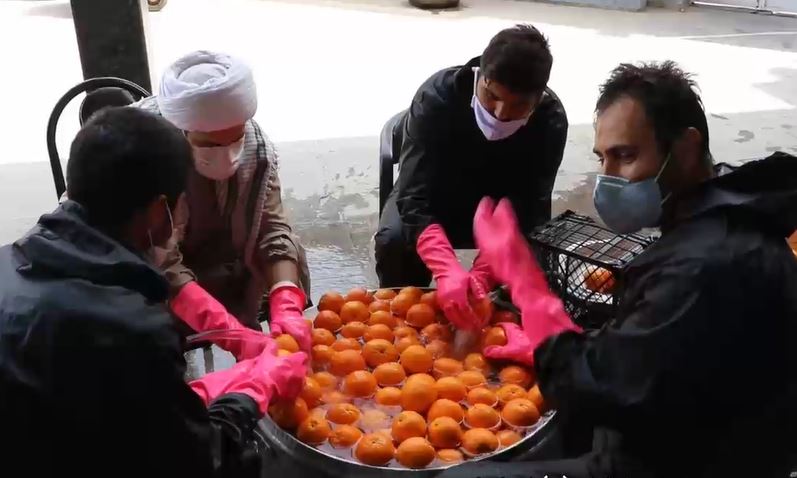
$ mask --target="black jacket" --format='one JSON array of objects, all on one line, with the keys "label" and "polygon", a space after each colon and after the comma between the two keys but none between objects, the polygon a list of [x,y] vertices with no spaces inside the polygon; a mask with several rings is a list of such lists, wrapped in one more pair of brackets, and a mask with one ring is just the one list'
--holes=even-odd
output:
[{"label": "black jacket", "polygon": [[585,421],[603,429],[598,435],[612,437],[598,445],[603,457],[595,462],[594,476],[663,476],[667,477],[714,476],[786,477],[797,468],[797,264],[784,239],[797,228],[797,158],[780,153],[704,183],[699,189],[675,201],[663,224],[663,237],[630,264],[617,318],[592,336],[567,333],[549,340],[535,351],[536,366],[543,394],[574,421]]},{"label": "black jacket", "polygon": [[68,201],[51,214],[45,215],[25,237],[0,249],[0,432],[3,436],[2,455],[3,476],[84,476],[189,477],[240,476],[259,412],[253,400],[243,395],[225,395],[207,408],[184,381],[185,365],[180,337],[165,306],[168,285],[162,275],[125,247],[85,223],[83,209],[76,203]]},{"label": "black jacket", "polygon": [[566,114],[557,96],[549,89],[526,125],[510,137],[497,141],[488,141],[476,124],[471,104],[474,76],[472,67],[480,65],[478,56],[463,66],[448,68],[433,75],[420,87],[400,125],[403,129],[399,177],[393,191],[408,242],[414,245],[419,234],[431,223],[441,224],[450,238],[472,243],[472,221],[478,203],[484,196],[507,197],[512,201],[524,230],[528,230],[549,220],[551,215],[551,192],[563,156],[568,126]]}]

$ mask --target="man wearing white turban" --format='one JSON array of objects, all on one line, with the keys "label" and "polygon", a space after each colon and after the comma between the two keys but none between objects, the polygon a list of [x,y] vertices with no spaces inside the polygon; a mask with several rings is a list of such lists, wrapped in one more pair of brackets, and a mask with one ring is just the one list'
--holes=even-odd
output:
[{"label": "man wearing white turban", "polygon": [[245,325],[259,330],[258,317],[266,293],[272,334],[288,333],[296,339],[302,349],[309,351],[311,345],[310,330],[302,315],[309,289],[309,276],[304,252],[289,224],[283,209],[276,153],[272,144],[253,119],[257,106],[256,89],[251,70],[241,61],[224,54],[198,50],[181,58],[164,71],[158,95],[141,101],[137,106],[159,114],[184,131],[193,149],[195,167],[189,178],[185,200],[174,215],[175,234],[168,249],[160,252],[159,262],[173,288],[173,310],[195,331],[240,327],[237,321],[228,319],[227,311]]}]

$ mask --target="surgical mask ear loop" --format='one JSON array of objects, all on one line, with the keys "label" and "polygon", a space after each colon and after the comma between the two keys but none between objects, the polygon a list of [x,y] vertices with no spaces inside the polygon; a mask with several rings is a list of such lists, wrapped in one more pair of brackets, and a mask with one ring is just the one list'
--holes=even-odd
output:
[{"label": "surgical mask ear loop", "polygon": [[[170,224],[170,230],[173,231],[174,229],[173,218],[167,202],[166,204],[166,209]],[[150,248],[153,249],[155,248],[153,239],[152,238],[151,229],[148,229],[147,233],[150,244]]]},{"label": "surgical mask ear loop", "polygon": [[[667,156],[654,181],[658,184],[660,178],[670,161],[673,153],[669,152]],[[662,205],[669,200],[672,195],[672,192],[668,192],[668,194],[661,200],[660,204]],[[661,186],[659,186],[659,190],[661,190]]]}]

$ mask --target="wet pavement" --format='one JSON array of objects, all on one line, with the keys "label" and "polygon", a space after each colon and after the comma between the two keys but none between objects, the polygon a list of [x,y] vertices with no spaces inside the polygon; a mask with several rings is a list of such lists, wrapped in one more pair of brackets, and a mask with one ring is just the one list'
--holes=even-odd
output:
[{"label": "wet pavement", "polygon": [[[278,145],[285,205],[308,251],[315,300],[326,290],[376,284],[371,245],[377,222],[378,194],[377,136],[385,120],[408,105],[415,89],[431,73],[447,65],[460,64],[479,53],[496,30],[520,22],[532,22],[550,37],[555,60],[551,84],[566,106],[571,125],[564,161],[555,188],[554,212],[570,209],[592,215],[591,194],[597,164],[592,155],[592,113],[598,85],[616,63],[641,59],[674,59],[697,75],[709,116],[712,150],[717,160],[738,163],[779,150],[797,153],[797,20],[702,9],[681,12],[653,9],[643,13],[618,12],[517,1],[465,0],[461,9],[434,14],[410,8],[400,0],[299,0],[285,1],[231,0],[171,0],[163,11],[149,16],[150,46],[155,77],[176,57],[196,48],[220,49],[240,56],[252,64],[258,83],[260,103],[257,119]],[[0,122],[5,148],[0,157],[0,243],[10,242],[26,231],[38,216],[55,207],[55,196],[45,149],[44,132],[50,110],[62,93],[82,79],[68,1],[4,1],[0,3],[0,40],[7,65],[16,73],[0,76],[0,94],[5,107]],[[59,131],[59,147],[65,151],[77,127],[76,101],[66,112]]]}]

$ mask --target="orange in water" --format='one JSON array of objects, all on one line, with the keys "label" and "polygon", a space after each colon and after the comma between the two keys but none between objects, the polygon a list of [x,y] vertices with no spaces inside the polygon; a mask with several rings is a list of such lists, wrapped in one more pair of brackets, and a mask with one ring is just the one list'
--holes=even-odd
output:
[{"label": "orange in water", "polygon": [[420,339],[416,336],[408,336],[400,338],[396,341],[396,348],[399,353],[403,353],[409,346],[414,345],[420,345]]},{"label": "orange in water", "polygon": [[339,403],[331,406],[327,412],[326,418],[330,421],[336,424],[341,424],[350,425],[356,422],[360,418],[361,414],[360,410],[354,405],[347,403]]},{"label": "orange in water", "polygon": [[311,377],[320,385],[322,389],[334,389],[337,385],[337,377],[330,373],[325,371],[315,373]]},{"label": "orange in water", "polygon": [[400,443],[412,437],[426,437],[426,422],[423,416],[416,412],[412,411],[403,411],[394,418],[391,429],[393,439]]},{"label": "orange in water", "polygon": [[436,375],[441,377],[450,376],[455,376],[464,371],[464,368],[462,362],[451,358],[438,358],[433,363],[433,370]]},{"label": "orange in water", "polygon": [[403,382],[406,378],[406,374],[404,369],[398,362],[386,362],[380,364],[375,368],[373,373],[379,385],[386,386],[397,385]]},{"label": "orange in water", "polygon": [[526,398],[527,393],[525,389],[519,385],[511,384],[507,384],[500,387],[496,393],[499,399],[502,403],[506,403],[514,399],[519,398]]},{"label": "orange in water", "polygon": [[308,416],[299,426],[297,430],[297,438],[301,441],[310,444],[320,444],[327,440],[331,432],[331,427],[329,423],[326,419],[313,416]]},{"label": "orange in water", "polygon": [[440,309],[437,300],[437,291],[432,291],[423,294],[420,299],[420,304],[425,304],[429,306],[436,311]]},{"label": "orange in water", "polygon": [[399,463],[409,468],[416,469],[420,469],[424,468],[432,462],[435,458],[435,449],[425,438],[419,437],[414,437],[408,439],[400,444],[396,451],[396,458]]},{"label": "orange in water", "polygon": [[506,429],[507,430],[502,430],[497,433],[496,436],[498,439],[501,446],[506,447],[510,446],[518,442],[522,439],[521,435],[515,431]]},{"label": "orange in water", "polygon": [[359,461],[368,465],[379,466],[387,464],[394,456],[395,448],[391,440],[382,433],[371,433],[363,436],[358,443],[355,452],[355,456]]},{"label": "orange in water", "polygon": [[349,398],[341,392],[337,390],[326,390],[323,394],[321,399],[322,403],[329,405],[337,404],[342,403],[349,403]]},{"label": "orange in water", "polygon": [[365,332],[367,325],[362,322],[355,321],[347,323],[343,326],[340,333],[343,337],[348,338],[357,338],[362,337]]},{"label": "orange in water", "polygon": [[511,365],[502,369],[499,374],[499,380],[504,384],[515,384],[527,389],[534,382],[534,378],[530,372],[525,368],[515,365]]},{"label": "orange in water", "polygon": [[365,370],[366,364],[360,352],[353,350],[344,350],[339,352],[335,352],[332,356],[329,369],[332,374],[339,376],[345,376],[357,370]]},{"label": "orange in water", "polygon": [[427,344],[426,348],[435,360],[450,355],[450,344],[442,340],[434,339]]},{"label": "orange in water", "polygon": [[319,301],[317,309],[320,311],[332,311],[339,315],[341,309],[345,302],[344,297],[340,294],[336,292],[328,292],[323,294]]},{"label": "orange in water", "polygon": [[413,286],[402,288],[399,294],[400,295],[404,294],[413,297],[415,303],[418,303],[423,294],[423,290],[417,287]]},{"label": "orange in water", "polygon": [[510,425],[523,427],[530,426],[537,422],[540,417],[539,412],[534,404],[529,400],[525,398],[517,398],[506,403],[502,411],[502,418]]},{"label": "orange in water", "polygon": [[386,387],[380,389],[376,392],[375,399],[378,404],[386,406],[400,406],[401,402],[401,395],[402,393],[400,389],[393,387]]},{"label": "orange in water", "polygon": [[348,292],[344,298],[345,302],[359,301],[366,305],[370,304],[373,300],[373,296],[369,294],[367,290],[363,288],[353,288]]},{"label": "orange in water", "polygon": [[313,345],[323,345],[330,346],[336,341],[335,336],[330,330],[323,328],[314,328],[312,331],[312,340]]},{"label": "orange in water", "polygon": [[539,411],[544,411],[544,399],[542,395],[538,385],[535,384],[528,392],[527,397],[536,406]]},{"label": "orange in water", "polygon": [[283,349],[279,349],[277,352],[277,356],[280,357],[285,357],[291,355],[293,352]]},{"label": "orange in water", "polygon": [[418,373],[410,376],[406,381],[402,389],[402,396],[401,403],[403,409],[423,413],[427,411],[437,398],[437,394],[435,386],[435,380],[430,375]]},{"label": "orange in water", "polygon": [[483,355],[480,353],[472,353],[467,355],[463,363],[466,370],[474,370],[486,373],[490,370],[490,366]]},{"label": "orange in water", "polygon": [[399,354],[396,348],[391,341],[380,339],[372,339],[366,343],[363,349],[362,354],[365,359],[367,364],[372,367],[376,367],[382,364],[390,362],[394,362],[399,359]]},{"label": "orange in water", "polygon": [[378,289],[374,294],[374,298],[380,300],[387,301],[391,300],[397,296],[397,294],[394,290],[390,289]]},{"label": "orange in water", "polygon": [[458,402],[466,398],[467,393],[466,387],[462,381],[455,377],[442,377],[436,382],[435,387],[438,397],[447,399]]},{"label": "orange in water", "polygon": [[346,302],[341,309],[340,316],[343,323],[344,324],[355,321],[362,322],[367,322],[370,317],[370,313],[368,310],[368,306],[361,302],[357,301],[353,301],[351,302]]},{"label": "orange in water", "polygon": [[469,391],[467,396],[467,400],[469,404],[474,405],[479,404],[483,404],[488,406],[493,407],[497,404],[498,400],[496,393],[489,389],[484,387],[478,387]]},{"label": "orange in water", "polygon": [[392,343],[394,339],[394,336],[391,328],[386,325],[382,324],[369,325],[362,338],[367,342],[376,339],[381,339],[386,340]]},{"label": "orange in water", "polygon": [[451,341],[453,337],[452,332],[450,328],[442,324],[436,323],[432,323],[423,328],[420,335],[428,341],[435,340]]},{"label": "orange in water", "polygon": [[429,425],[428,430],[428,436],[431,443],[438,448],[455,448],[459,446],[462,441],[463,433],[459,423],[450,417],[445,416],[434,419]]},{"label": "orange in water", "polygon": [[465,419],[468,426],[475,428],[492,428],[500,423],[501,418],[497,411],[491,406],[479,403],[472,406],[466,411]]},{"label": "orange in water", "polygon": [[317,407],[320,403],[323,392],[323,389],[319,383],[312,377],[306,377],[304,385],[302,390],[300,396],[310,408]]},{"label": "orange in water", "polygon": [[[469,388],[473,388],[481,386],[486,384],[486,379],[483,373],[477,370],[467,370],[456,376]],[[334,361],[334,355],[333,358]]]},{"label": "orange in water", "polygon": [[364,370],[357,370],[347,375],[344,381],[344,392],[355,397],[369,397],[373,395],[377,387],[377,382],[372,373]]},{"label": "orange in water", "polygon": [[309,416],[309,410],[307,405],[303,399],[298,398],[293,401],[281,401],[274,404],[269,407],[269,414],[276,424],[285,429],[290,430],[294,429]]},{"label": "orange in water", "polygon": [[299,346],[296,340],[291,336],[287,334],[283,334],[276,337],[275,341],[279,349],[288,351],[294,353],[299,351]]},{"label": "orange in water", "polygon": [[331,347],[333,351],[338,352],[345,350],[349,350],[360,351],[362,347],[360,343],[357,339],[353,338],[345,338],[345,337],[337,340]]},{"label": "orange in water", "polygon": [[391,419],[384,411],[376,409],[370,409],[363,412],[359,424],[360,427],[367,432],[377,431],[391,426]]},{"label": "orange in water", "polygon": [[408,311],[412,306],[416,304],[415,298],[409,295],[400,294],[391,300],[391,312],[395,315],[402,318],[406,316]]},{"label": "orange in water", "polygon": [[499,441],[495,434],[489,430],[482,428],[475,428],[467,431],[463,434],[462,441],[462,445],[465,450],[474,455],[477,455],[494,452],[499,446]]},{"label": "orange in water", "polygon": [[349,425],[338,425],[331,432],[328,438],[328,442],[335,448],[349,448],[355,445],[362,436],[362,432],[356,427]]},{"label": "orange in water", "polygon": [[482,341],[483,347],[494,346],[503,346],[507,344],[507,338],[504,329],[500,327],[491,327],[486,330],[482,336]]},{"label": "orange in water", "polygon": [[464,417],[464,411],[461,405],[458,403],[448,399],[438,399],[431,406],[427,414],[427,419],[430,421],[443,416],[447,416],[453,418],[456,422],[461,422]]},{"label": "orange in water", "polygon": [[434,309],[428,305],[419,303],[410,307],[406,313],[405,320],[408,325],[418,328],[423,328],[435,322],[436,313]]},{"label": "orange in water", "polygon": [[396,328],[398,319],[394,316],[388,311],[377,311],[372,313],[368,322],[368,325],[373,325],[382,324],[386,326],[390,329]]},{"label": "orange in water", "polygon": [[342,325],[342,321],[339,315],[335,311],[329,310],[325,310],[318,313],[313,323],[315,328],[319,328],[326,329],[333,333],[338,331]]},{"label": "orange in water", "polygon": [[516,314],[510,311],[503,310],[495,311],[491,319],[491,324],[496,324],[508,322],[511,323],[519,323],[519,320]]},{"label": "orange in water", "polygon": [[448,464],[455,464],[460,463],[464,461],[464,457],[462,453],[458,450],[454,449],[441,449],[437,451],[437,458],[442,462]]},{"label": "orange in water", "polygon": [[314,345],[311,352],[313,364],[315,366],[321,367],[329,363],[332,356],[335,352],[331,347],[324,345]]},{"label": "orange in water", "polygon": [[424,373],[431,370],[433,363],[433,358],[431,353],[424,347],[420,345],[410,345],[400,354],[400,364],[410,373]]},{"label": "orange in water", "polygon": [[407,337],[419,338],[418,332],[415,328],[405,325],[401,326],[397,326],[393,331],[394,335],[396,339]]},{"label": "orange in water", "polygon": [[375,312],[382,311],[390,313],[390,302],[385,300],[374,300],[369,306],[369,312],[373,315]]}]

